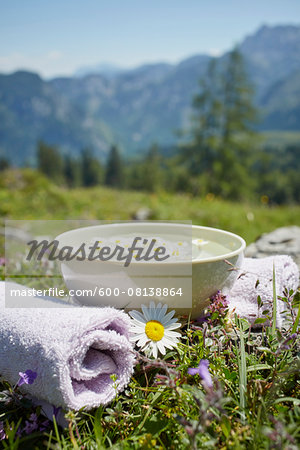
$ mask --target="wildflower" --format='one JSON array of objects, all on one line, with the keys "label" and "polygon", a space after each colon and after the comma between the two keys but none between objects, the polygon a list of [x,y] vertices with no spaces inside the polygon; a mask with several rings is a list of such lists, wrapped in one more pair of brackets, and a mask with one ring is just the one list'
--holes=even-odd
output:
[{"label": "wildflower", "polygon": [[5,266],[6,264],[6,259],[4,257],[0,257],[0,266]]},{"label": "wildflower", "polygon": [[45,431],[48,427],[50,424],[49,420],[46,420],[42,422],[39,426],[39,431]]},{"label": "wildflower", "polygon": [[206,388],[210,388],[213,386],[212,379],[210,373],[208,369],[209,365],[209,361],[205,359],[204,360],[200,360],[198,367],[194,368],[190,368],[189,367],[188,372],[190,375],[194,375],[199,374],[202,379],[203,386]]},{"label": "wildflower", "polygon": [[227,312],[228,308],[228,302],[225,295],[223,295],[219,290],[215,295],[211,297],[211,303],[209,307],[209,311],[211,314],[216,313],[221,316],[225,316]]},{"label": "wildflower", "polygon": [[26,434],[31,434],[33,431],[38,430],[38,418],[36,414],[34,413],[33,412],[30,416],[28,422],[26,419],[25,424],[25,426],[23,432],[24,430]]},{"label": "wildflower", "polygon": [[284,341],[278,348],[276,352],[276,354],[280,354],[283,350],[290,350],[291,347],[289,343],[291,342],[289,341],[295,340],[297,338],[297,334],[295,333],[294,333],[287,338]]},{"label": "wildflower", "polygon": [[6,434],[4,430],[4,424],[1,420],[0,422],[0,440],[2,440],[6,439]]},{"label": "wildflower", "polygon": [[177,346],[180,333],[171,331],[180,328],[181,324],[177,322],[177,318],[173,318],[175,311],[174,310],[166,314],[167,308],[167,304],[162,305],[160,302],[157,306],[152,300],[149,307],[141,304],[142,313],[134,310],[129,312],[129,314],[132,318],[131,336],[130,340],[138,345],[144,351],[157,358],[158,351],[165,356],[166,348],[171,349]]},{"label": "wildflower", "polygon": [[23,372],[19,372],[19,374],[20,378],[18,382],[18,386],[22,386],[24,384],[33,384],[33,383],[37,377],[37,373],[32,371],[29,369],[30,370],[26,370],[23,374]]},{"label": "wildflower", "polygon": [[[208,320],[210,317],[210,315],[208,314],[203,314],[203,313],[198,317],[196,318],[195,322],[197,325],[201,325],[208,322]],[[199,330],[199,327],[198,328]]]},{"label": "wildflower", "polygon": [[57,407],[53,406],[53,415],[57,421],[57,418],[60,412],[61,408],[62,407]]}]

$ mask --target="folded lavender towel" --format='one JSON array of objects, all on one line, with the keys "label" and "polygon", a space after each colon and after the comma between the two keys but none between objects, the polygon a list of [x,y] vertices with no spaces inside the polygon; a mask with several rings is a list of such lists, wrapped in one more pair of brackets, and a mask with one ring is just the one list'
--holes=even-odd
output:
[{"label": "folded lavender towel", "polygon": [[[245,318],[255,327],[254,323],[257,318],[266,317],[261,313],[265,310],[269,310],[272,315],[273,297],[273,263],[275,268],[275,272],[276,292],[277,296],[282,296],[285,288],[294,290],[297,290],[299,283],[299,271],[297,266],[292,259],[292,258],[286,255],[280,255],[278,256],[272,256],[259,259],[249,258],[245,258],[239,273],[240,275],[233,287],[229,292],[224,292],[229,302],[229,310],[234,310],[240,317]],[[286,310],[286,304],[278,298],[277,303],[277,319],[276,324],[281,329],[284,319],[283,311]],[[257,299],[260,295],[264,307],[258,308]],[[268,325],[268,321],[264,323]]]},{"label": "folded lavender towel", "polygon": [[12,384],[18,383],[19,377],[19,372],[24,372],[29,369],[37,373],[37,377],[32,385],[23,384],[20,389],[39,399],[44,400],[57,407],[61,406],[78,410],[83,407],[90,409],[101,404],[106,404],[114,398],[117,392],[122,390],[129,381],[133,372],[134,362],[134,357],[129,339],[130,318],[124,312],[111,308],[74,308],[70,307],[62,308],[5,308],[5,282],[0,282],[0,375]]}]

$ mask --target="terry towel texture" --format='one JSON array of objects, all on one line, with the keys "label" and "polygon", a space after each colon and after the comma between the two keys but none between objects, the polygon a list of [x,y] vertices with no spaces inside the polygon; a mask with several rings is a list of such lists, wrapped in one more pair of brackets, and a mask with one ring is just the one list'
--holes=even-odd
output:
[{"label": "terry towel texture", "polygon": [[[266,317],[261,313],[265,310],[269,310],[272,315],[273,299],[273,262],[275,267],[276,292],[277,296],[283,296],[284,289],[296,291],[299,285],[299,270],[292,258],[286,255],[280,255],[278,256],[272,256],[259,259],[249,258],[244,259],[240,272],[240,276],[236,281],[230,292],[224,292],[227,296],[229,303],[229,309],[234,310],[240,317],[248,319],[253,326],[255,321],[258,317]],[[276,323],[277,327],[282,328],[284,317],[283,311],[286,311],[286,304],[278,298],[277,303],[277,319]],[[258,311],[257,299],[259,295],[262,299],[263,305]],[[264,324],[268,325],[269,321]]]},{"label": "terry towel texture", "polygon": [[[124,312],[111,308],[59,308],[49,309],[5,308],[5,282],[0,282],[0,375],[13,385],[19,381],[19,372],[24,372],[28,369],[37,372],[37,377],[32,385],[23,384],[21,390],[56,406],[60,406],[78,410],[83,407],[90,409],[101,404],[106,404],[114,398],[117,391],[121,391],[129,381],[133,372],[134,362],[134,356],[129,338],[129,318]],[[115,381],[110,376],[114,374],[118,377]]]}]

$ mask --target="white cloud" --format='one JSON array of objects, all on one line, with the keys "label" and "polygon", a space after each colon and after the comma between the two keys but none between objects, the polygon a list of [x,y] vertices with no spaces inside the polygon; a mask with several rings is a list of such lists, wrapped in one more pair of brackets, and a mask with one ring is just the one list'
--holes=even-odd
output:
[{"label": "white cloud", "polygon": [[49,54],[46,55],[49,60],[57,60],[62,59],[63,55],[63,53],[57,50],[53,50],[47,53]]},{"label": "white cloud", "polygon": [[4,73],[8,73],[22,69],[36,72],[47,78],[55,76],[59,74],[70,75],[74,72],[77,67],[77,64],[69,60],[61,51],[53,49],[44,54],[38,54],[32,55],[15,52],[8,55],[0,55],[0,72]]},{"label": "white cloud", "polygon": [[208,49],[207,53],[211,56],[216,57],[222,56],[221,55],[225,52],[221,50],[216,48],[210,48],[212,49]]},{"label": "white cloud", "polygon": [[24,59],[24,55],[15,52],[7,56],[0,56],[0,66],[1,70],[6,71],[11,70],[11,68],[16,66],[16,65],[21,63],[21,64],[25,61],[21,61]]}]

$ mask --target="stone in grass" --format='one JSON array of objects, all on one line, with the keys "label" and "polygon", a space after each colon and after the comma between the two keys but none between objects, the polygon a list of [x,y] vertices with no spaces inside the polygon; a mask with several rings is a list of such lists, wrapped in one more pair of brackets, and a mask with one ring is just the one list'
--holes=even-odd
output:
[{"label": "stone in grass", "polygon": [[145,207],[138,209],[133,215],[133,219],[141,221],[150,220],[152,215],[152,211],[148,208],[146,207]]},{"label": "stone in grass", "polygon": [[286,254],[292,257],[300,269],[300,227],[296,226],[290,226],[288,227],[283,227],[276,229],[270,233],[266,233],[259,237],[257,241],[248,246],[245,251],[245,257],[260,258],[272,255]]}]

